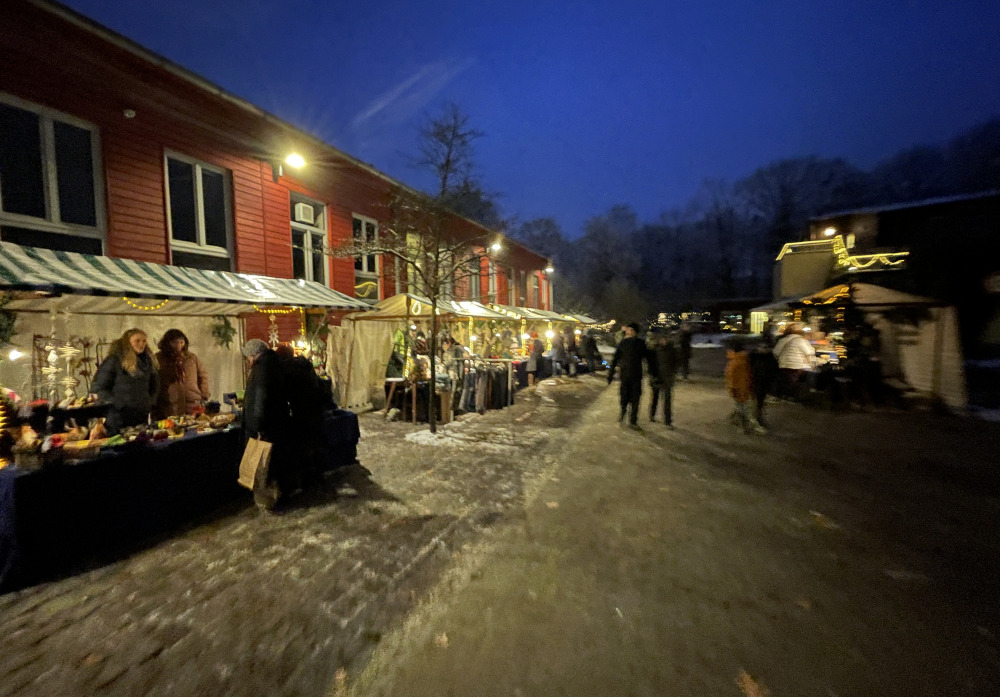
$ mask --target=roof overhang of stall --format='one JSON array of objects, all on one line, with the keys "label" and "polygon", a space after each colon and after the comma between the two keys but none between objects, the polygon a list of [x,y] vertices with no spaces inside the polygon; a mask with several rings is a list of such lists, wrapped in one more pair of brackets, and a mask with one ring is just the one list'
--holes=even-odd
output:
[{"label": "roof overhang of stall", "polygon": [[[373,311],[361,314],[351,314],[348,318],[358,320],[386,320],[425,319],[430,317],[432,309],[431,299],[411,293],[401,293],[376,303]],[[440,299],[437,303],[437,316],[442,317],[500,320],[509,318],[507,316],[478,302]]]},{"label": "roof overhang of stall", "polygon": [[368,308],[366,304],[312,281],[178,267],[110,257],[21,246],[7,242],[0,242],[0,289],[14,295],[10,308],[22,310],[42,310],[51,307],[53,298],[58,296],[60,308],[73,312],[100,314],[129,314],[140,312],[168,315],[238,315],[265,306],[358,310]]}]

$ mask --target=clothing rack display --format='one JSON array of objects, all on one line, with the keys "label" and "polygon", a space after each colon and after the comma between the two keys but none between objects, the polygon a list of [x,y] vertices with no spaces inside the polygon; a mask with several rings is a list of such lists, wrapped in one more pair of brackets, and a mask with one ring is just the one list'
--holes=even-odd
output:
[{"label": "clothing rack display", "polygon": [[482,413],[489,409],[497,409],[512,405],[514,400],[513,369],[513,359],[475,357],[465,360],[464,380],[458,407],[464,411]]}]

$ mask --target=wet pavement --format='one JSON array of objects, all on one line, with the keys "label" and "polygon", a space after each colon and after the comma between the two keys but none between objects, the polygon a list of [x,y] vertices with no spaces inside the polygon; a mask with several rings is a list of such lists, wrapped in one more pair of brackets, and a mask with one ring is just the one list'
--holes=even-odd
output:
[{"label": "wet pavement", "polygon": [[786,403],[769,404],[771,431],[767,436],[746,436],[728,424],[729,403],[719,380],[700,378],[675,388],[675,432],[644,421],[641,433],[616,426],[616,389],[587,376],[549,382],[520,394],[514,408],[461,418],[432,438],[424,426],[384,422],[378,414],[363,414],[359,462],[275,515],[260,513],[247,502],[107,565],[0,597],[0,695],[445,695],[660,694],[741,695],[987,695],[1000,687],[1000,535],[1000,478],[995,470],[1000,439],[998,426],[921,412],[832,412]]}]

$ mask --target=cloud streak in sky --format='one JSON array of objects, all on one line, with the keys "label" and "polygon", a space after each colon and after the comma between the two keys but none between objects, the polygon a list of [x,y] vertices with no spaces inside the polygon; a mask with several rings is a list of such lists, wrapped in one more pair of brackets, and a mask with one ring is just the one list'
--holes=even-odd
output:
[{"label": "cloud streak in sky", "polygon": [[411,75],[377,97],[351,120],[354,130],[359,130],[404,122],[423,107],[448,84],[473,64],[471,59],[442,61],[424,65]]}]

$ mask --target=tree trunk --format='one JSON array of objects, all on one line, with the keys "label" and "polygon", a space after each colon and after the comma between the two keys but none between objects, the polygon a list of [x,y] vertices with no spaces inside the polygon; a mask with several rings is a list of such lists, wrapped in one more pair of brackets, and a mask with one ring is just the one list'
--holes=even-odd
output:
[{"label": "tree trunk", "polygon": [[431,336],[429,337],[430,361],[430,381],[428,391],[428,421],[431,434],[436,433],[436,415],[435,411],[436,397],[436,362],[438,326],[437,303],[438,299],[436,294],[432,294],[431,298]]}]

